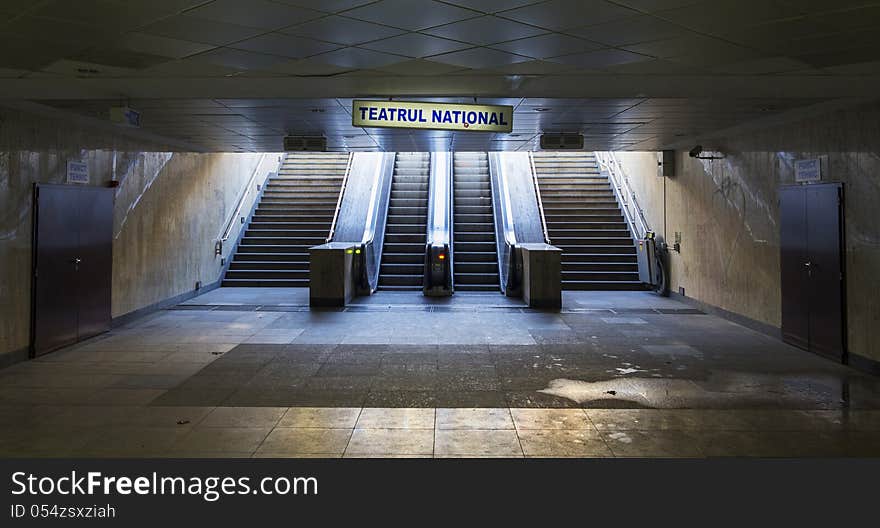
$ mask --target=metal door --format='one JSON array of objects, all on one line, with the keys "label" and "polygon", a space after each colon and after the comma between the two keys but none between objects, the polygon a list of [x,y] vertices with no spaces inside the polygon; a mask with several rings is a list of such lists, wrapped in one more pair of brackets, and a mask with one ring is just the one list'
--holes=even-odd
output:
[{"label": "metal door", "polygon": [[113,188],[84,187],[79,189],[78,229],[79,233],[78,268],[78,339],[84,339],[109,330],[111,321],[112,253]]},{"label": "metal door", "polygon": [[809,311],[810,351],[842,361],[845,353],[844,342],[844,309],[842,223],[841,219],[842,203],[842,183],[805,185],[807,229],[807,262],[809,286]]},{"label": "metal door", "polygon": [[77,222],[79,189],[71,186],[47,185],[35,185],[34,199],[33,284],[32,355],[40,355],[60,347],[76,342],[78,333],[78,291],[76,261],[79,244]]},{"label": "metal door", "polygon": [[845,361],[845,303],[842,199],[843,189],[840,183],[787,186],[780,189],[782,320],[783,339],[790,343],[839,361]]},{"label": "metal door", "polygon": [[806,196],[802,186],[787,186],[780,188],[780,237],[781,255],[782,333],[785,341],[803,348],[809,348],[809,301],[806,263],[808,259],[807,253]]}]

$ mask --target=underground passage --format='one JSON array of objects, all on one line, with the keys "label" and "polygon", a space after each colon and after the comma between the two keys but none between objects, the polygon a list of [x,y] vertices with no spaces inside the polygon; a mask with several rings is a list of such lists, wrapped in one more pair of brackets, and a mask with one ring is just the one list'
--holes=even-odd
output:
[{"label": "underground passage", "polygon": [[51,0],[6,6],[0,76],[0,452],[5,459],[434,458],[872,458],[880,455],[880,230],[877,225],[880,118],[876,3],[781,1],[738,9],[735,2],[669,2],[281,1],[66,2]]}]

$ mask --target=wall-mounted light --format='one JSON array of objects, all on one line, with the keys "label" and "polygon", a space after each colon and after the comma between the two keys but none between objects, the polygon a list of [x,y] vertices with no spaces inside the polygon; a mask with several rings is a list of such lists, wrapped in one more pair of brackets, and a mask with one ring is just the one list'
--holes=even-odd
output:
[{"label": "wall-mounted light", "polygon": [[703,151],[703,147],[701,145],[697,145],[689,151],[689,155],[691,158],[707,160],[720,159],[724,159],[726,156],[722,153],[717,153],[720,155],[704,156],[702,155]]}]

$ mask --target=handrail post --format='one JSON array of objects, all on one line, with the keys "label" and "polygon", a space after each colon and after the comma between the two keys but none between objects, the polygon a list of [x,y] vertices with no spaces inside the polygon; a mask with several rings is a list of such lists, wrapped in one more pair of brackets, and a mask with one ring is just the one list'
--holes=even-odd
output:
[{"label": "handrail post", "polygon": [[334,236],[338,218],[344,194],[350,173],[353,159],[353,152],[349,152],[347,164],[337,202],[333,218],[328,236],[326,239],[327,243],[331,242]]},{"label": "handrail post", "polygon": [[544,209],[534,162],[533,153],[529,150],[529,157],[530,167],[532,174],[541,220],[544,239],[545,243],[550,244],[550,239],[545,217]]}]

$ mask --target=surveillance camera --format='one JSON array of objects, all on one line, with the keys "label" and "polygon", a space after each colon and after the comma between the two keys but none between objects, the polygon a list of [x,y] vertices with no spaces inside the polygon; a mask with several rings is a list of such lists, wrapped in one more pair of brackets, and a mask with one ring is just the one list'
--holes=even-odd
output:
[{"label": "surveillance camera", "polygon": [[693,158],[695,158],[699,156],[703,151],[703,149],[701,145],[696,145],[694,148],[689,151],[689,156]]}]

